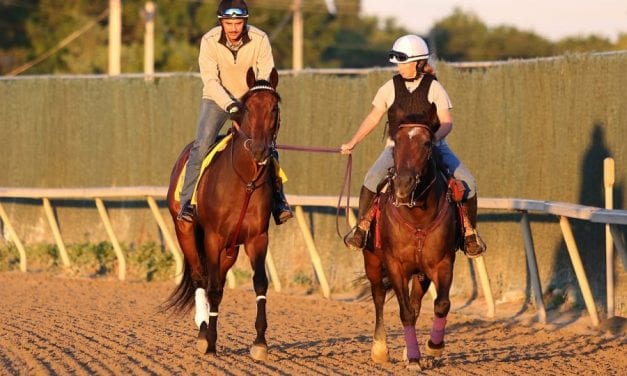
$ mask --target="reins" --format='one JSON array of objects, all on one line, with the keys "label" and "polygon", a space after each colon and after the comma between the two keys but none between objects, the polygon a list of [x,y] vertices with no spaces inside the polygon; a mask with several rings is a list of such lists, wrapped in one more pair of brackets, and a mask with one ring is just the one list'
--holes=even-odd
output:
[{"label": "reins", "polygon": [[[348,213],[350,209],[350,192],[352,168],[352,156],[350,153],[348,157],[343,180],[338,197],[338,201],[336,213],[336,232],[341,239],[342,235],[339,228],[339,223],[340,211],[342,207],[341,203],[344,194],[346,194],[346,204],[345,208],[346,216],[346,224],[350,227],[348,219]],[[277,144],[276,148],[281,150],[302,151],[324,153],[340,153],[342,149],[338,148],[318,147],[286,145],[281,145]]]}]

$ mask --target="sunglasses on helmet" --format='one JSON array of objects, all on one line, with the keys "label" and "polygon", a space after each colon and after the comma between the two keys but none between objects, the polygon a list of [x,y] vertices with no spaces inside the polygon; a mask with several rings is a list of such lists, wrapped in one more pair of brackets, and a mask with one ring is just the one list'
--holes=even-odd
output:
[{"label": "sunglasses on helmet", "polygon": [[233,18],[242,17],[248,17],[248,13],[247,10],[239,8],[229,8],[223,11],[222,10],[220,17],[228,18],[229,17]]},{"label": "sunglasses on helmet", "polygon": [[411,57],[406,54],[405,53],[392,50],[388,52],[388,58],[391,59],[395,59],[400,62],[403,62],[409,59]]}]

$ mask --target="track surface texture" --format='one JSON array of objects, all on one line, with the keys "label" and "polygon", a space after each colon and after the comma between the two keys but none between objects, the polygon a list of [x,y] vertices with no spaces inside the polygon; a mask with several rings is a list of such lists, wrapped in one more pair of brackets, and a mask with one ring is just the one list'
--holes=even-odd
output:
[{"label": "track surface texture", "polygon": [[[172,282],[126,282],[80,279],[34,273],[0,272],[0,375],[176,375],[212,374],[225,375],[402,375],[419,373],[407,370],[402,358],[404,345],[396,301],[393,297],[386,305],[386,323],[391,362],[379,365],[369,360],[374,317],[371,301],[327,300],[320,296],[295,293],[268,293],[268,327],[269,361],[255,362],[248,353],[254,336],[255,297],[248,285],[226,291],[220,310],[218,356],[203,355],[196,351],[196,331],[192,314],[177,316],[161,313],[158,308],[175,286]],[[453,301],[453,309],[448,318],[445,354],[421,374],[437,375],[627,375],[627,344],[623,322],[611,329],[590,329],[588,318],[580,313],[572,317],[563,312],[551,319],[549,324],[540,324],[534,318],[533,310],[513,310],[498,306],[496,319],[486,319],[480,309],[454,308],[465,303]],[[418,324],[419,340],[422,346],[428,335],[432,316],[431,300],[426,298]]]}]

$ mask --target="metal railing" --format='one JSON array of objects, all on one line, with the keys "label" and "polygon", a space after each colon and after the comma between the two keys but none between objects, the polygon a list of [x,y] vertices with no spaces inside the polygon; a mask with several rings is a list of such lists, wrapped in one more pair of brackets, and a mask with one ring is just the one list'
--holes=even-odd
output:
[{"label": "metal railing", "polygon": [[[627,210],[615,210],[558,202],[509,198],[478,198],[478,208],[514,211],[522,214],[521,227],[525,250],[536,307],[541,322],[546,322],[546,312],[542,298],[542,292],[529,220],[529,211],[558,216],[561,229],[592,324],[598,326],[599,320],[592,293],[569,222],[570,218],[608,224],[610,240],[616,247],[622,260],[624,268],[627,269],[627,252],[619,232],[618,226],[627,224]],[[65,188],[51,189],[29,188],[0,188],[0,198],[18,198],[41,199],[45,213],[54,236],[64,266],[69,267],[70,263],[60,230],[52,208],[51,199],[93,199],[116,254],[119,266],[118,278],[124,281],[126,270],[125,258],[110,221],[103,200],[113,198],[145,198],[164,238],[168,249],[172,252],[176,267],[175,278],[182,276],[183,258],[177,243],[167,227],[156,202],[156,198],[165,198],[167,187],[145,186],[131,187],[84,188]],[[331,295],[331,290],[327,280],[321,260],[304,214],[303,207],[337,207],[337,197],[329,196],[297,196],[287,195],[288,200],[295,207],[295,214],[323,294],[328,299]],[[487,305],[487,317],[494,317],[495,305],[483,256],[472,260],[479,276],[480,282]],[[20,254],[20,269],[25,272],[27,268],[25,249],[0,201],[0,218]],[[268,252],[267,265],[274,289],[280,292],[281,288],[280,281],[270,252]],[[235,278],[230,274],[227,281],[230,288],[235,286]],[[349,222],[352,226],[356,221],[352,209],[349,213]],[[359,200],[352,196],[351,200],[353,209]],[[613,296],[608,296],[608,306],[613,304]],[[608,280],[614,270],[612,266],[608,271]],[[613,315],[613,310],[608,310],[608,315]],[[431,290],[432,297],[435,292]]]}]

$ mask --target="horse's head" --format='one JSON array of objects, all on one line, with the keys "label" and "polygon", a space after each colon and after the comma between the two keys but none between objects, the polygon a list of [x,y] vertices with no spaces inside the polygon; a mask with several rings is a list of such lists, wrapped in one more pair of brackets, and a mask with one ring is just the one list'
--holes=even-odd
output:
[{"label": "horse's head", "polygon": [[269,157],[274,146],[275,141],[279,126],[279,107],[280,97],[276,91],[276,87],[278,83],[278,72],[273,68],[269,80],[257,80],[251,67],[247,74],[247,83],[250,90],[243,96],[242,101],[244,111],[241,122],[237,128],[238,132],[244,139],[244,146],[258,164],[265,164]]},{"label": "horse's head", "polygon": [[426,125],[413,123],[400,125],[394,137],[394,149],[393,153],[394,161],[394,166],[392,180],[394,188],[395,206],[403,205],[411,207],[415,206],[416,190],[427,174],[429,163],[431,159],[434,139],[434,134],[432,128]]}]

